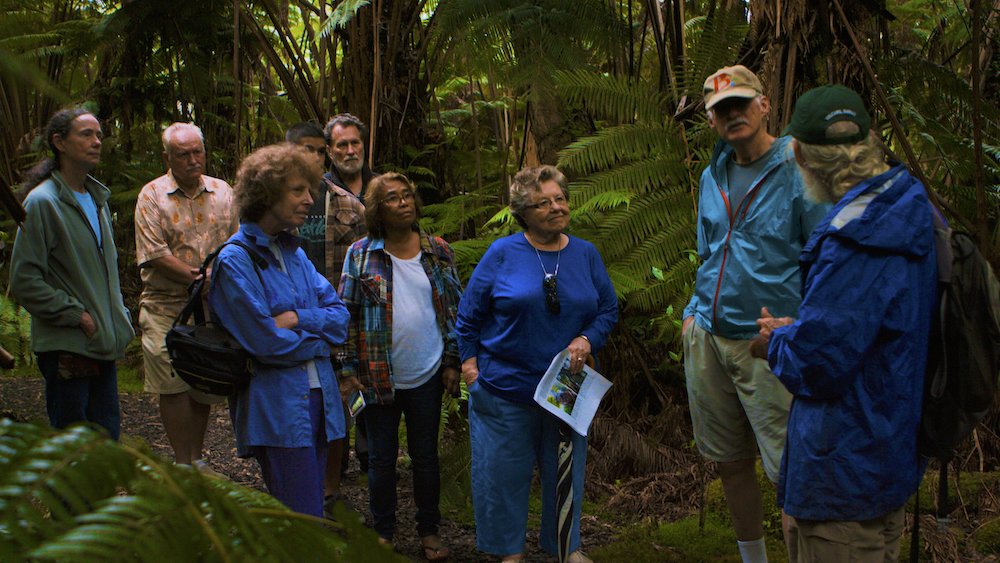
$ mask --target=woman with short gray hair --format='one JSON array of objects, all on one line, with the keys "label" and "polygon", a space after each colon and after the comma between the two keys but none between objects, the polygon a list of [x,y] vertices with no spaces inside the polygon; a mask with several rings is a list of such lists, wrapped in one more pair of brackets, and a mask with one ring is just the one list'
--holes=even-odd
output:
[{"label": "woman with short gray hair", "polygon": [[[539,467],[542,489],[541,547],[552,554],[557,552],[557,508],[556,483],[561,421],[532,401],[534,390],[553,358],[565,350],[570,351],[570,373],[579,373],[588,357],[602,347],[617,320],[617,298],[602,259],[593,244],[564,233],[569,223],[568,185],[565,176],[552,166],[528,167],[516,175],[510,188],[510,212],[525,231],[494,241],[475,269],[459,307],[457,329],[463,376],[469,390],[469,414],[472,451],[472,486],[477,528],[477,549],[502,556],[502,561],[522,561],[528,516],[528,498],[535,464]],[[572,432],[574,458],[572,470],[574,498],[569,563],[591,562],[580,550],[579,524],[587,446],[586,438]]]}]

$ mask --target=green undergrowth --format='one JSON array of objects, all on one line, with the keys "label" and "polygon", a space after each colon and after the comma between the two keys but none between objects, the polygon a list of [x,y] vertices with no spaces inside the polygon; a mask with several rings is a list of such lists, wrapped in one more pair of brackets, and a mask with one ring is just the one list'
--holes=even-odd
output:
[{"label": "green undergrowth", "polygon": [[0,376],[11,377],[21,377],[29,375],[32,369],[33,357],[31,353],[30,334],[30,317],[24,309],[16,305],[7,296],[0,296],[0,345],[14,357],[16,362],[16,367],[11,370],[0,370]]},{"label": "green undergrowth", "polygon": [[[637,525],[633,523],[624,525],[617,541],[588,553],[598,563],[620,561],[641,561],[645,563],[738,563],[742,562],[720,480],[716,479],[708,485],[706,493],[705,517],[704,526],[700,526],[700,515],[696,514],[672,523],[659,523],[648,519]],[[788,559],[781,530],[781,511],[776,505],[776,495],[759,462],[755,470],[762,494],[765,518],[764,526],[768,560],[772,563],[786,563]]]},{"label": "green undergrowth", "polygon": [[[706,514],[704,529],[699,526],[699,518],[697,514],[669,524],[661,524],[648,520],[638,525],[631,525],[613,544],[590,551],[588,555],[597,563],[627,561],[640,561],[644,563],[740,563],[741,559],[737,546],[736,537],[729,520],[716,513]],[[768,535],[766,540],[768,559],[771,563],[786,563],[788,559],[783,542]]]},{"label": "green undergrowth", "polygon": [[[718,479],[709,484],[706,494],[706,510],[704,527],[699,526],[699,513],[675,522],[659,523],[648,518],[640,523],[625,523],[619,527],[619,534],[613,543],[591,551],[589,555],[598,563],[607,563],[621,561],[641,561],[645,563],[737,563],[741,561],[731,521],[722,491],[721,483]],[[963,506],[964,510],[974,517],[985,489],[994,489],[1000,481],[1000,473],[961,473],[958,477],[959,485],[956,489],[953,474],[949,476],[948,498],[951,507]],[[758,463],[757,472],[762,489],[765,515],[765,535],[769,562],[783,563],[788,561],[780,524],[780,512],[775,503],[775,494]],[[964,554],[971,546],[981,555],[991,556],[1000,555],[1000,518],[983,525],[971,535],[957,527],[951,527],[959,552]],[[937,501],[938,471],[928,470],[921,484],[920,504],[922,513],[933,513]],[[910,563],[911,533],[905,533],[900,542],[900,563]],[[925,547],[925,531],[921,534],[918,562],[931,561],[931,554]],[[912,513],[916,500],[914,495],[907,504],[906,510]],[[604,521],[611,521],[607,515],[600,515]]]}]

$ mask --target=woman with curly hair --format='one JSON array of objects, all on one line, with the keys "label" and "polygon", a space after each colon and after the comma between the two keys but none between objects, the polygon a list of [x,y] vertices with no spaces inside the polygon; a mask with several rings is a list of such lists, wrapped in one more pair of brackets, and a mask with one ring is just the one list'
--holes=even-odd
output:
[{"label": "woman with curly hair", "polygon": [[229,398],[239,456],[257,458],[269,492],[291,510],[323,518],[323,489],[328,443],[345,436],[345,422],[330,354],[330,347],[344,342],[349,314],[332,286],[314,267],[300,247],[300,239],[288,232],[302,225],[313,202],[312,190],[321,182],[322,170],[307,150],[291,143],[260,148],[243,160],[234,185],[241,223],[231,242],[240,242],[264,259],[267,268],[257,267],[247,249],[235,244],[223,248],[214,269],[209,302],[212,315],[254,356],[252,379],[248,387]]}]

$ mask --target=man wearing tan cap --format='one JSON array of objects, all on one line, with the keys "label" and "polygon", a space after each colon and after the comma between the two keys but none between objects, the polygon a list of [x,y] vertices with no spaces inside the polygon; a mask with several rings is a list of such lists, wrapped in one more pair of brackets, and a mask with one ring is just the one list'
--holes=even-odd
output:
[{"label": "man wearing tan cap", "polygon": [[788,138],[776,139],[765,130],[770,106],[758,78],[744,66],[724,67],[707,78],[704,85],[708,122],[721,136],[710,163],[701,176],[697,236],[700,264],[692,298],[684,312],[683,333],[687,387],[696,443],[702,455],[718,463],[724,491],[744,563],[766,562],[761,493],[754,468],[759,451],[766,476],[777,484],[791,396],[770,372],[767,362],[750,356],[748,342],[758,334],[756,322],[765,304],[776,317],[793,316],[801,301],[798,256],[813,230],[830,206],[806,201]]}]

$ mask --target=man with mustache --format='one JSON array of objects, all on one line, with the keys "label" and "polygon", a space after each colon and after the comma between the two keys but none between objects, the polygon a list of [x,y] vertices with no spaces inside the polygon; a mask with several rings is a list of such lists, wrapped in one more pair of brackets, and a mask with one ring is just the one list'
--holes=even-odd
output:
[{"label": "man with mustache", "polygon": [[756,321],[764,304],[772,308],[777,316],[792,316],[801,302],[798,257],[815,225],[822,219],[829,206],[806,201],[788,138],[777,139],[766,131],[766,119],[771,106],[756,75],[743,66],[721,68],[704,82],[704,97],[709,123],[721,137],[700,182],[697,232],[698,252],[702,262],[697,272],[693,295],[683,314],[682,337],[684,345],[687,386],[695,440],[702,455],[718,463],[719,472],[744,563],[767,562],[763,533],[762,495],[754,467],[759,451],[765,473],[772,484],[777,483],[791,396],[770,372],[766,361],[750,357],[747,344],[758,332]]},{"label": "man with mustache", "polygon": [[[330,171],[324,176],[328,184],[329,202],[327,206],[326,245],[327,276],[333,284],[339,287],[340,274],[350,246],[367,234],[362,197],[371,179],[376,176],[366,162],[366,140],[368,136],[368,129],[360,119],[348,113],[341,113],[336,115],[328,121],[323,132],[331,165]],[[343,457],[338,460],[332,452],[327,463],[325,508],[330,516],[334,503],[344,498],[339,493],[340,473],[346,469],[346,463],[342,464],[341,460],[346,460],[349,452],[349,436],[340,447]],[[368,474],[368,447],[366,429],[362,416],[355,419],[355,449],[362,473]],[[337,451],[338,446],[331,444],[331,452]]]},{"label": "man with mustache", "polygon": [[205,464],[202,458],[203,442],[211,405],[223,402],[224,397],[205,394],[193,389],[172,371],[165,345],[166,333],[188,299],[186,288],[193,281],[204,258],[236,232],[239,226],[232,189],[225,181],[203,175],[206,161],[203,134],[194,124],[174,123],[165,129],[162,134],[163,158],[167,173],[144,186],[138,197],[135,213],[135,229],[137,260],[143,284],[140,305],[139,323],[142,333],[146,391],[159,394],[161,418],[177,464],[189,465],[206,474],[221,476]]},{"label": "man with mustache", "polygon": [[[306,221],[298,230],[302,248],[319,273],[325,276],[335,288],[339,285],[345,256],[352,243],[365,237],[367,232],[364,216],[364,206],[354,193],[332,182],[329,172],[318,187],[318,195],[310,209]],[[350,501],[340,493],[342,472],[346,471],[349,458],[349,437],[329,441],[325,480],[324,507],[327,517],[334,518],[333,507],[338,500],[350,508]],[[316,124],[304,122],[294,124],[286,131],[285,140],[306,148],[317,161],[321,168],[325,167],[328,150],[325,131]],[[354,426],[354,420],[345,406],[344,410],[348,433]],[[346,113],[334,118],[341,124],[337,134],[342,134]],[[356,131],[358,126],[352,126],[349,130]]]}]

